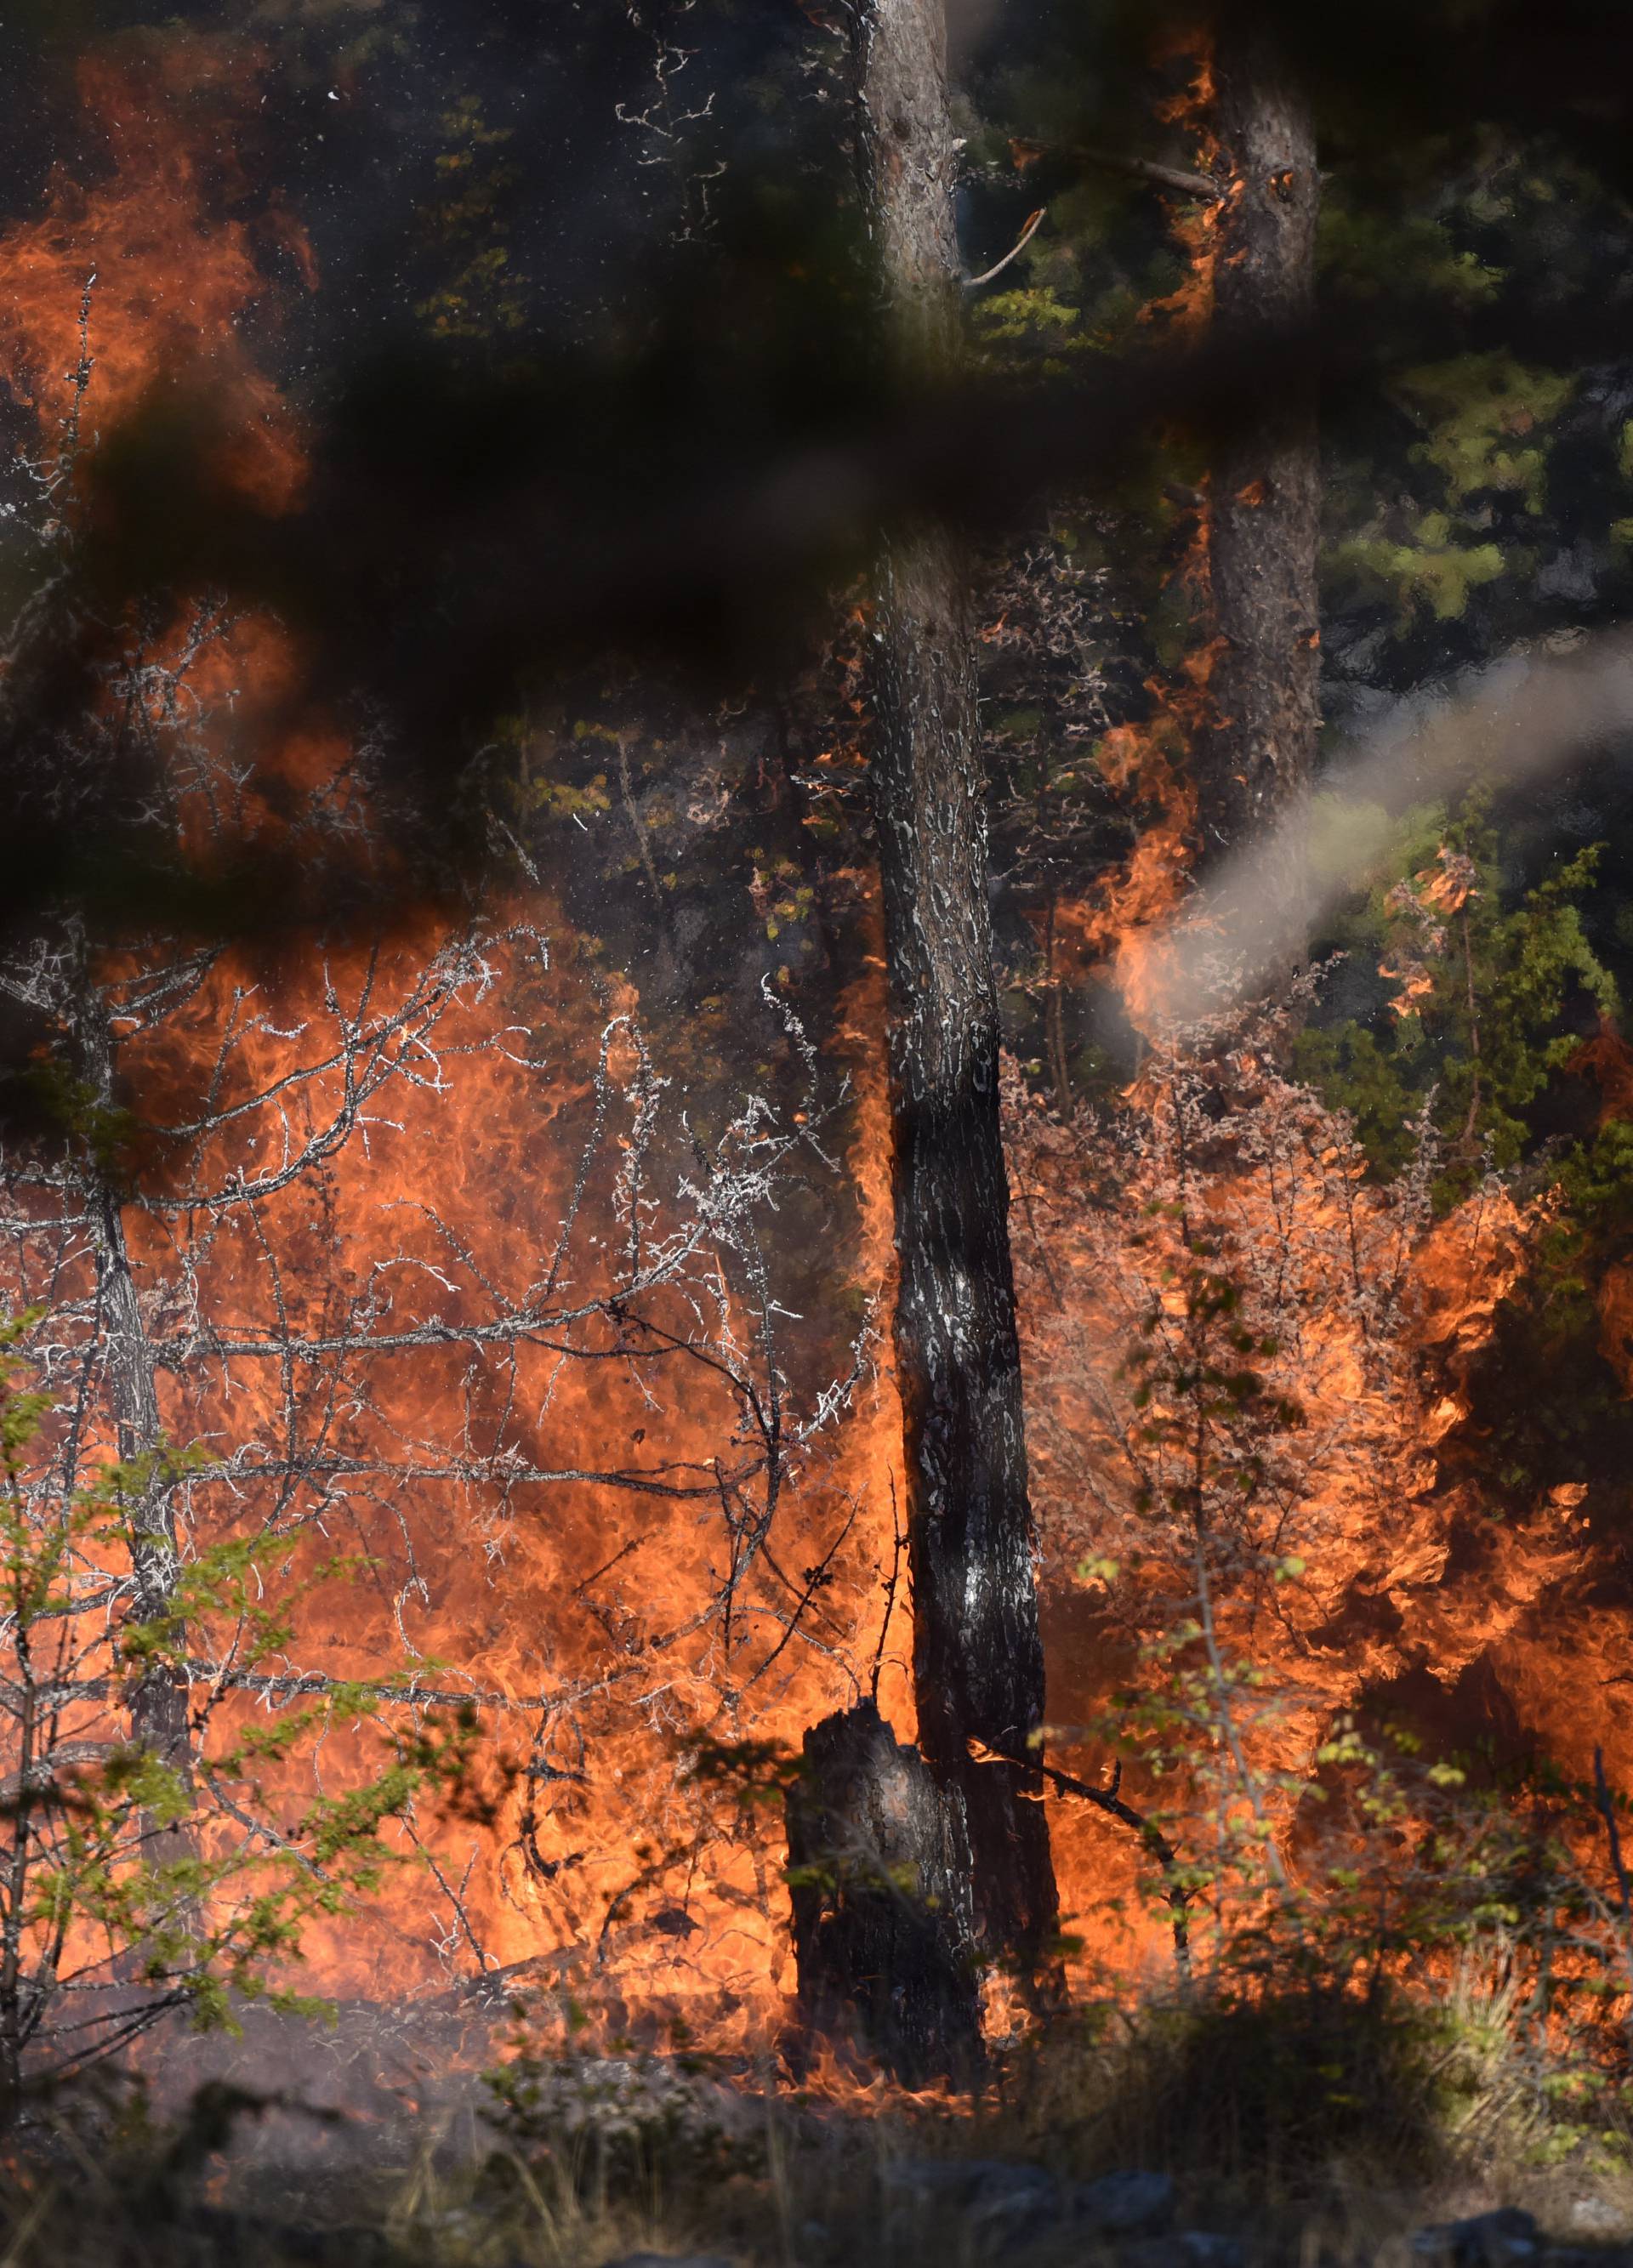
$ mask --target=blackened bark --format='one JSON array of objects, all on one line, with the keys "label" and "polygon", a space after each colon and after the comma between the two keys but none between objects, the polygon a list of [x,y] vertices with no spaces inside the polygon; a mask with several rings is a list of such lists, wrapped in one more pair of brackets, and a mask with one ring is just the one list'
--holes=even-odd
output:
[{"label": "blackened bark", "polygon": [[[1291,355],[1264,372],[1264,411],[1223,439],[1211,481],[1210,567],[1216,631],[1222,642],[1209,682],[1211,722],[1197,754],[1204,855],[1262,836],[1310,777],[1319,725],[1319,618],[1317,582],[1319,494],[1319,434],[1312,372]],[[1311,108],[1266,36],[1252,26],[1226,26],[1215,48],[1212,124],[1220,145],[1216,168],[1224,184],[1214,272],[1216,336],[1224,350],[1269,328],[1308,337],[1314,315],[1314,251],[1319,188]]]},{"label": "blackened bark", "polygon": [[[989,1949],[1035,1962],[1054,1926],[1057,1904],[1040,1785],[1030,1768],[979,1762],[972,1746],[1023,1758],[1044,1717],[1044,1690],[998,1089],[1000,1030],[988,898],[985,802],[964,557],[946,531],[923,526],[896,534],[878,563],[873,646],[873,781],[888,973],[895,1231],[900,1276],[893,1336],[903,1408],[919,1739],[941,1786],[962,1797],[972,1859],[977,1933]],[[853,11],[865,193],[891,321],[905,368],[930,380],[954,354],[959,262],[951,202],[957,156],[948,115],[942,0],[868,0]]]},{"label": "blackened bark", "polygon": [[937,1787],[916,1749],[898,1744],[870,1701],[824,1719],[804,1736],[802,1772],[787,1798],[789,1875],[802,2037],[853,2040],[905,2085],[917,2087],[942,2077],[965,2087],[979,2074],[982,2055],[969,1856],[960,1806]]}]

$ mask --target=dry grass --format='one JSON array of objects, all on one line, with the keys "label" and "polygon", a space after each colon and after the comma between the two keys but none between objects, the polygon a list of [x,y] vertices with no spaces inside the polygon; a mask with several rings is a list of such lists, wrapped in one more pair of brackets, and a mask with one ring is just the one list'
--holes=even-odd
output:
[{"label": "dry grass", "polygon": [[[1132,2166],[1171,2171],[1180,2192],[1180,2225],[1237,2235],[1252,2268],[1412,2268],[1409,2235],[1425,2223],[1510,2203],[1528,2207],[1555,2239],[1581,2249],[1633,2237],[1633,2151],[1559,2118],[1515,2043],[1524,2032],[1497,1977],[1470,1964],[1453,1980],[1431,2023],[1315,2000],[1247,2011],[1160,2008],[1061,2021],[1011,2060],[986,2099],[959,2107],[898,2100],[836,2106],[739,2084],[728,2150],[700,2145],[697,2133],[643,2134],[610,2154],[589,2134],[495,2130],[469,2088],[433,2110],[314,2123],[287,2110],[233,2119],[227,2097],[205,2098],[203,2113],[166,2128],[65,2120],[0,2171],[0,2268],[602,2268],[632,2252],[713,2254],[743,2268],[990,2268],[995,2251],[954,2213],[890,2202],[880,2177],[887,2161],[905,2156],[1004,2157],[1081,2178]],[[1082,2236],[1064,2234],[1003,2257],[1022,2268],[1096,2268]]]}]

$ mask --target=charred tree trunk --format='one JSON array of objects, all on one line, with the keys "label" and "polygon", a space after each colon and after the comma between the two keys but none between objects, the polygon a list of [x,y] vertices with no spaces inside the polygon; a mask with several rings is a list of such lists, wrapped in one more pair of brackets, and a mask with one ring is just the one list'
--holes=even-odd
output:
[{"label": "charred tree trunk", "polygon": [[[919,1732],[923,1755],[943,1789],[962,1796],[973,1870],[976,1928],[986,1948],[1035,1962],[1056,1921],[1056,1896],[1039,1782],[1028,1764],[980,1762],[972,1747],[1023,1760],[1044,1715],[1044,1690],[998,1089],[1000,1033],[988,900],[985,802],[964,557],[948,532],[925,526],[897,533],[878,563],[873,653],[873,780],[888,968],[895,1235],[901,1272],[893,1335],[903,1410]],[[865,0],[853,12],[865,195],[903,368],[931,383],[956,352],[959,268],[952,199],[957,156],[948,114],[942,0]]]},{"label": "charred tree trunk", "polygon": [[964,2087],[979,2075],[982,2056],[969,1857],[961,1807],[936,1786],[916,1749],[898,1744],[870,1701],[823,1720],[804,1737],[802,1772],[787,1799],[789,1874],[802,2026],[806,2036],[853,2039],[904,2084],[914,2088],[942,2077]]},{"label": "charred tree trunk", "polygon": [[[1262,836],[1309,779],[1319,724],[1319,621],[1317,578],[1319,496],[1319,434],[1311,361],[1304,352],[1280,354],[1266,367],[1262,411],[1223,438],[1211,477],[1210,569],[1216,632],[1221,643],[1210,681],[1211,721],[1197,753],[1204,856]],[[1225,348],[1275,330],[1305,335],[1314,316],[1314,244],[1319,189],[1310,107],[1266,35],[1251,26],[1226,26],[1215,48],[1213,124],[1225,191],[1219,210],[1214,291],[1216,335]]]}]

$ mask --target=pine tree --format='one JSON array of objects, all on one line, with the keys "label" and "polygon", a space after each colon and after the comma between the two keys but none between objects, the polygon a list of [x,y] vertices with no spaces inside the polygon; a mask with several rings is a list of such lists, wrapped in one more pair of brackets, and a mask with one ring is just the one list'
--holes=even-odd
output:
[{"label": "pine tree", "polygon": [[[889,969],[895,1225],[900,1275],[893,1334],[904,1418],[920,1739],[931,1768],[966,1809],[979,1933],[990,1948],[1035,1957],[1053,1928],[1057,1904],[1045,1820],[1031,1763],[978,1762],[971,1749],[1023,1760],[1044,1718],[1044,1690],[999,1103],[1000,1028],[988,901],[984,791],[964,557],[950,533],[920,525],[893,534],[878,563],[873,675],[875,806]],[[941,0],[871,0],[853,14],[865,193],[890,324],[905,371],[927,383],[953,359],[959,316],[953,189],[957,151],[948,114],[945,19]]]}]

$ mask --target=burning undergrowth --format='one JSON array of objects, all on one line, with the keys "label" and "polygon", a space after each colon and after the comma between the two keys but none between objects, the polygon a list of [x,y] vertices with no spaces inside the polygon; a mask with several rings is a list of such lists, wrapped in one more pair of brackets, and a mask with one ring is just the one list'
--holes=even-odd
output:
[{"label": "burning undergrowth", "polygon": [[[845,1233],[835,1107],[843,1099],[788,1009],[765,1001],[765,1098],[679,1088],[651,1057],[630,986],[547,931],[536,894],[510,916],[440,906],[373,936],[352,908],[256,952],[201,937],[181,892],[175,910],[75,899],[9,956],[4,989],[38,1035],[5,1176],[17,1519],[10,1719],[18,1747],[9,2053],[52,2070],[144,2028],[127,1984],[140,1972],[157,2013],[296,1981],[386,1995],[526,1972],[593,2000],[607,2029],[744,2031],[763,2020],[785,1965],[775,1852],[688,1764],[704,1734],[787,1737],[883,1673],[895,1590],[877,1572],[895,1550],[866,1424],[839,1431],[873,1392],[866,1289],[846,1353],[787,1304],[773,1236]],[[248,481],[269,450],[299,482],[296,428],[245,342],[272,291],[260,252],[296,243],[276,215],[248,217],[229,141],[259,64],[186,38],[92,59],[81,91],[107,144],[100,185],[53,184],[48,214],[5,239],[16,401],[37,415],[45,452],[32,468],[39,541],[72,547],[76,474],[101,430],[153,386],[205,363]],[[208,600],[106,625],[91,696],[40,753],[87,783],[89,826],[119,783],[130,825],[204,869],[267,856],[371,858],[371,755],[326,718],[291,733],[277,697],[300,667],[272,622],[230,618]],[[94,1997],[102,2029],[64,2045],[62,1995]]]},{"label": "burning undergrowth", "polygon": [[1015,1082],[1010,1104],[1035,1483],[1046,1550],[1059,1774],[1056,1834],[1067,1879],[1090,1887],[1071,1925],[1087,1980],[1171,1975],[1248,2009],[1291,1975],[1338,1998],[1445,1990],[1474,1975],[1589,2095],[1615,2080],[1628,1959],[1617,1801],[1625,1736],[1609,1694],[1622,1624],[1580,1528],[1585,1487],[1557,1483],[1492,1516],[1504,1487],[1487,1453],[1490,1353],[1527,1285],[1561,1199],[1547,1187],[1520,1204],[1493,1174],[1446,1210],[1434,1203],[1441,1158],[1427,1112],[1398,1175],[1378,1179],[1349,1119],[1283,1069],[1292,1008],[1235,1015],[1158,1044],[1120,1104],[1065,1120]]}]

